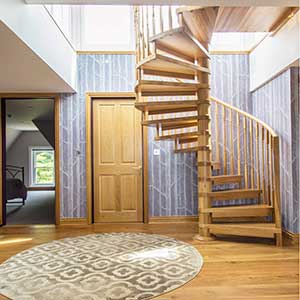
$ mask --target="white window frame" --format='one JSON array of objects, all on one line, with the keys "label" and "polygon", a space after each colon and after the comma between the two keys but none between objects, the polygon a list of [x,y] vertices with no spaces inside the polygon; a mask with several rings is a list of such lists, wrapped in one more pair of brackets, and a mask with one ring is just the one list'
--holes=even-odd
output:
[{"label": "white window frame", "polygon": [[[55,153],[54,149],[49,146],[30,146],[29,149],[29,178],[30,186],[33,187],[54,187],[55,185]],[[34,178],[33,174],[34,170],[33,163],[33,151],[36,150],[46,150],[53,151],[54,157],[54,179],[53,184],[37,184],[34,182]]]}]

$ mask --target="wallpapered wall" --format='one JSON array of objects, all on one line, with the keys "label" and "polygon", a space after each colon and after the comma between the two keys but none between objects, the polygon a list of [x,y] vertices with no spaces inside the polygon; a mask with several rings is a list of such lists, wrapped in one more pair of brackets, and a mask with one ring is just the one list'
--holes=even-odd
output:
[{"label": "wallpapered wall", "polygon": [[135,78],[134,65],[135,67],[135,57],[132,55],[78,55],[77,62],[78,66],[77,75],[77,89],[78,93],[74,95],[62,95],[61,108],[60,132],[61,138],[60,144],[61,174],[61,217],[86,217],[86,190],[85,157],[85,144],[86,138],[85,127],[85,93],[95,91],[99,92],[120,91],[133,91]]},{"label": "wallpapered wall", "polygon": [[292,124],[291,128],[292,132],[292,165],[293,187],[293,217],[292,228],[293,232],[299,232],[299,222],[300,224],[299,214],[300,206],[299,208],[300,194],[300,179],[299,175],[300,163],[300,105],[300,68],[292,68],[291,71],[291,116]]},{"label": "wallpapered wall", "polygon": [[[86,217],[86,188],[85,165],[85,93],[95,91],[133,91],[134,83],[134,70],[135,58],[131,55],[97,55],[78,55],[78,95],[62,95],[61,108],[61,190],[61,217]],[[167,141],[163,142],[154,142],[154,131],[149,130],[149,211],[151,216],[184,215],[197,215],[197,182],[196,159],[194,154],[172,154],[173,144]],[[211,60],[212,78],[211,94],[244,110],[252,112],[252,104],[249,89],[249,64],[247,55],[214,55]],[[282,212],[296,213],[294,204]],[[153,155],[153,149],[160,149],[160,156]],[[289,215],[285,215],[284,220],[287,220]],[[286,229],[290,227],[285,221]]]},{"label": "wallpapered wall", "polygon": [[296,165],[298,160],[298,169],[299,167],[299,91],[298,87],[299,75],[299,69],[293,68],[286,71],[254,92],[252,96],[253,114],[271,126],[277,133],[280,137],[280,166],[281,200],[283,223],[285,229],[295,232],[299,232],[299,183],[297,183],[298,177]]},{"label": "wallpapered wall", "polygon": [[[198,215],[198,209],[197,173],[196,162],[196,157],[195,153],[178,154],[173,154],[174,143],[170,141],[161,141],[157,142],[154,140],[155,134],[155,129],[149,128],[149,145],[149,210],[150,216],[155,216]],[[248,55],[213,55],[211,61],[211,94],[216,97],[221,99],[244,110],[250,111],[249,70]],[[160,156],[153,155],[154,149],[160,149]],[[219,200],[219,205],[222,205]]]}]

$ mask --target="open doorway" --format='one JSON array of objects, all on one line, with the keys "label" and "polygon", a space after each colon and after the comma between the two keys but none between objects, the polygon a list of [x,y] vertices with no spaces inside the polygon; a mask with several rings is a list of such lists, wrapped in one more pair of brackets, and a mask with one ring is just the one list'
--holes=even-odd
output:
[{"label": "open doorway", "polygon": [[2,154],[3,192],[2,196],[3,208],[4,224],[9,225],[56,224],[55,212],[56,204],[55,179],[56,175],[55,164],[55,99],[47,99],[4,99],[2,105]]}]

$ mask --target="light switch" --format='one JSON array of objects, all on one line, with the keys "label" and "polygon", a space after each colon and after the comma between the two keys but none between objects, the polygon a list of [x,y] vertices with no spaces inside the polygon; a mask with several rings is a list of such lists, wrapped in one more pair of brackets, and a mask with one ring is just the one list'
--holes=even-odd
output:
[{"label": "light switch", "polygon": [[155,156],[159,156],[160,154],[160,149],[154,149],[153,153]]}]

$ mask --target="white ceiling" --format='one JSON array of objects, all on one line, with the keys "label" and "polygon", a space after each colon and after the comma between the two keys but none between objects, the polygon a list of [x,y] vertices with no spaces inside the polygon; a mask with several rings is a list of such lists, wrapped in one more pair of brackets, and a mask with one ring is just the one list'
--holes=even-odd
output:
[{"label": "white ceiling", "polygon": [[[56,73],[50,68],[48,64],[35,53],[12,31],[0,20],[0,64],[1,68],[0,77],[0,90],[2,93],[11,92],[15,93],[18,92],[41,92],[45,93],[50,92],[67,91],[71,91],[70,86]],[[47,42],[47,38],[45,36],[45,42]]]},{"label": "white ceiling", "polygon": [[52,120],[54,117],[54,101],[50,99],[30,99],[18,100],[10,99],[6,101],[6,124],[7,128],[23,131],[33,131],[38,130],[32,121],[36,119],[43,120]]},{"label": "white ceiling", "polygon": [[145,0],[25,0],[26,3],[31,4],[95,4],[124,5],[131,4],[138,5],[142,4],[144,5],[148,4],[150,5],[163,4],[186,5],[209,6],[230,6],[228,7],[237,6],[299,6],[299,0],[151,0],[153,1]]}]

